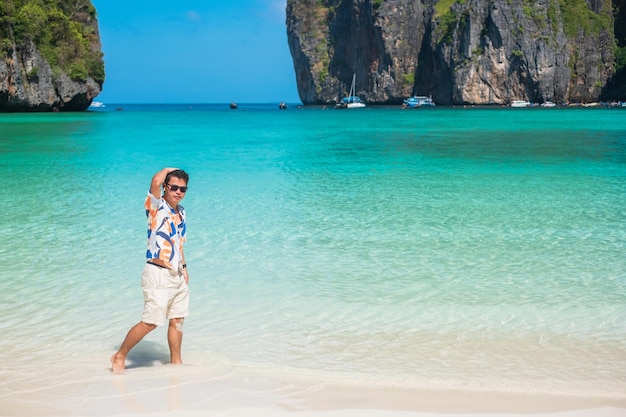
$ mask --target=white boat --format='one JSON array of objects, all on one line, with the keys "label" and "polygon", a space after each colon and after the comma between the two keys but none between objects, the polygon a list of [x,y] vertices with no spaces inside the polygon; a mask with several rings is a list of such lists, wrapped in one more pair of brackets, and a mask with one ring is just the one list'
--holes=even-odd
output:
[{"label": "white boat", "polygon": [[340,102],[336,104],[336,108],[341,109],[346,109],[363,108],[367,106],[361,101],[360,97],[355,95],[355,80],[356,74],[354,74],[353,77],[350,92],[348,96],[343,98]]},{"label": "white boat", "polygon": [[550,101],[547,101],[543,103],[540,105],[543,107],[556,107],[556,104],[555,103]]},{"label": "white boat", "polygon": [[406,108],[433,107],[435,106],[435,104],[431,97],[421,96],[415,96],[408,98],[403,101],[403,107]]},{"label": "white boat", "polygon": [[528,107],[530,106],[530,102],[523,100],[515,100],[510,103],[510,107],[520,108],[524,107]]},{"label": "white boat", "polygon": [[96,108],[100,108],[105,107],[105,104],[101,102],[97,101],[93,101],[89,106],[90,107]]}]

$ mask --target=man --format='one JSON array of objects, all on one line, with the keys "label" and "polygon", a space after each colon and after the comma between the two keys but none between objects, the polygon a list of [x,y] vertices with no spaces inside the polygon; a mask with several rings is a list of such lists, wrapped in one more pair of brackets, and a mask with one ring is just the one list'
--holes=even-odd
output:
[{"label": "man", "polygon": [[169,324],[167,336],[172,364],[182,364],[181,351],[183,322],[189,311],[188,284],[189,280],[183,249],[183,245],[186,238],[186,217],[184,209],[179,203],[185,197],[189,176],[185,171],[175,168],[164,168],[153,176],[145,205],[148,222],[148,239],[147,262],[142,273],[142,286],[144,297],[144,309],[141,321],[130,329],[120,348],[111,358],[113,372],[122,373],[125,369],[125,360],[130,350],[150,332],[160,325],[164,325],[169,319]]}]

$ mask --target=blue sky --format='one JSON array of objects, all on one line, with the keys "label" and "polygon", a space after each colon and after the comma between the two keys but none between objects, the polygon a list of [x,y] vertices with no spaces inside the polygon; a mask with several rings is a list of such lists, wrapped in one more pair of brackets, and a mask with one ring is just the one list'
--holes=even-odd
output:
[{"label": "blue sky", "polygon": [[285,20],[286,0],[153,0],[148,2],[129,0],[91,0],[97,10],[100,34],[104,54],[106,77],[103,91],[95,100],[107,103],[224,103],[232,101],[247,103],[299,102],[293,66],[287,40]]}]

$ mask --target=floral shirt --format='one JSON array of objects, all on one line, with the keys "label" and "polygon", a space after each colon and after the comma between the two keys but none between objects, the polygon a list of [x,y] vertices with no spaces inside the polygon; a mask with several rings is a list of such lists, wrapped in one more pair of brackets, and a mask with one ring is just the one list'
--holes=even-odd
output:
[{"label": "floral shirt", "polygon": [[160,259],[168,268],[178,270],[182,263],[182,253],[183,245],[186,239],[186,217],[184,208],[179,205],[179,213],[182,220],[179,224],[175,224],[176,212],[163,198],[157,198],[149,192],[148,193],[145,203],[148,227],[148,248],[146,256],[148,260],[153,259]]}]

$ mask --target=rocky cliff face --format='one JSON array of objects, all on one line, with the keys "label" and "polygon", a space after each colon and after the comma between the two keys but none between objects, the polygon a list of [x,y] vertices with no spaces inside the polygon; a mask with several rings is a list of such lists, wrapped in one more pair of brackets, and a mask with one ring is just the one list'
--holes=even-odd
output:
[{"label": "rocky cliff face", "polygon": [[[85,110],[101,91],[104,78],[104,68],[95,10],[89,1],[78,0],[72,3],[76,9],[52,9],[50,20],[55,18],[54,23],[47,19],[45,13],[50,11],[42,8],[37,9],[11,8],[12,15],[5,10],[0,11],[5,24],[0,33],[0,111],[74,111]],[[83,44],[74,43],[65,39],[55,39],[45,44],[32,24],[42,20],[44,25],[55,25],[57,35],[64,35],[63,29],[71,30],[75,33],[82,32],[78,37]]]},{"label": "rocky cliff face", "polygon": [[394,104],[411,95],[431,95],[438,104],[506,104],[513,100],[525,99],[532,102],[597,101],[614,71],[614,45],[611,0],[439,0],[287,0],[287,32],[301,100],[306,104],[334,103],[346,94],[355,72],[357,93],[369,103]]}]

